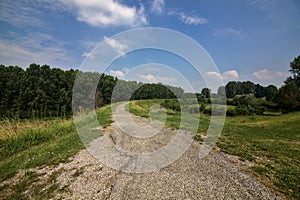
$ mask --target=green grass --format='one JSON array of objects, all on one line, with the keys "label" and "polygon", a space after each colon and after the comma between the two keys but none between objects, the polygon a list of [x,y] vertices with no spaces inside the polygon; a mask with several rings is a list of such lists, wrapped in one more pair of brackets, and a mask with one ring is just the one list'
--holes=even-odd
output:
[{"label": "green grass", "polygon": [[105,128],[111,124],[113,122],[112,117],[112,109],[113,109],[119,104],[115,104],[113,105],[111,107],[111,105],[103,107],[103,108],[97,110],[96,112],[99,124],[100,125],[104,128]]},{"label": "green grass", "polygon": [[[167,115],[166,120],[164,124],[165,127],[173,129],[179,129],[179,128],[187,130],[192,131],[195,136],[195,139],[199,141],[203,141],[202,140],[200,135],[205,135],[209,125],[210,120],[210,116],[208,115],[201,114],[199,119],[198,120],[199,115],[195,114],[185,115],[184,118],[185,119],[181,124],[181,117],[180,112],[177,112],[169,109],[165,109]],[[129,105],[129,111],[133,114],[143,117],[150,118],[149,112],[151,107],[156,104],[163,104],[164,100],[141,100],[137,101],[131,101]],[[159,118],[159,116],[163,116],[159,113],[158,113],[155,121],[162,122],[164,121]],[[195,124],[196,124],[199,123],[198,128],[198,130],[195,130]]]},{"label": "green grass", "polygon": [[[7,199],[25,199],[23,192],[28,189],[33,190],[35,198],[41,199],[50,198],[52,192],[58,189],[58,185],[52,185],[46,190],[41,193],[40,188],[45,185],[39,184],[32,188],[32,183],[38,181],[38,177],[42,174],[37,175],[30,171],[31,168],[46,166],[54,166],[60,163],[69,162],[68,158],[74,155],[80,150],[85,147],[76,131],[75,127],[72,120],[57,120],[56,118],[55,123],[50,123],[50,125],[41,127],[32,127],[21,129],[16,134],[4,136],[0,140],[0,180],[1,182],[16,175],[19,170],[25,170],[25,177],[13,186],[5,185],[0,188],[0,198],[4,196]],[[99,120],[99,124],[105,127],[110,125],[111,121],[111,106],[107,106],[100,109],[96,112]],[[11,189],[10,194],[2,194],[10,189]],[[12,125],[8,124],[6,125],[10,126]]]},{"label": "green grass", "polygon": [[[241,160],[248,160],[256,163],[250,170],[251,173],[258,177],[259,180],[275,191],[279,192],[289,198],[300,199],[300,116],[300,112],[295,112],[287,114],[275,116],[260,116],[256,115],[246,116],[226,117],[226,121],[223,130],[222,134],[217,145],[225,152],[230,154],[239,156]],[[153,104],[162,102],[164,100],[145,100],[141,101],[132,101],[129,108],[130,112],[137,115],[149,118],[149,109]],[[164,126],[176,129],[179,127],[181,113],[167,110],[167,120]],[[198,130],[195,139],[202,141],[199,135],[203,135],[207,130],[210,120],[210,116],[201,114]],[[192,114],[185,116],[191,124],[196,124],[192,122],[197,115]],[[189,130],[189,127],[187,123],[183,128]]]},{"label": "green grass", "polygon": [[241,159],[253,161],[256,165],[252,168],[252,172],[263,182],[267,185],[286,195],[299,199],[300,197],[300,123],[300,113],[298,112],[277,116],[258,116],[236,117],[228,117],[222,135],[218,144],[222,150],[230,154],[236,155],[240,156]]}]

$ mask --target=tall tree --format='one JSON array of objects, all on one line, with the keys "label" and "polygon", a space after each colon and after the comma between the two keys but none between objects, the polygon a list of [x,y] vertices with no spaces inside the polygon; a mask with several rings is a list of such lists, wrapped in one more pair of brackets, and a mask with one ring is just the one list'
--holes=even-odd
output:
[{"label": "tall tree", "polygon": [[220,86],[218,89],[217,93],[219,96],[226,97],[226,93],[225,86]]},{"label": "tall tree", "polygon": [[231,81],[227,83],[225,87],[226,94],[227,98],[233,98],[237,93],[237,82],[235,81]]},{"label": "tall tree", "polygon": [[291,62],[290,63],[290,67],[291,69],[289,70],[292,75],[293,76],[288,77],[285,82],[286,83],[295,82],[298,87],[300,87],[300,54],[298,57],[294,58],[295,59]]},{"label": "tall tree", "polygon": [[300,110],[300,54],[298,57],[293,60],[290,64],[290,68],[292,69],[288,70],[291,72],[292,76],[288,77],[286,81],[285,80],[285,85],[281,87],[274,98],[274,102],[278,103],[279,107],[287,111]]},{"label": "tall tree", "polygon": [[282,109],[286,111],[290,111],[299,110],[300,108],[300,95],[299,88],[296,84],[295,82],[289,82],[280,88],[277,94],[275,95],[274,100],[280,107]]},{"label": "tall tree", "polygon": [[206,98],[210,98],[211,96],[211,89],[207,88],[203,88],[201,91],[201,94]]},{"label": "tall tree", "polygon": [[241,85],[240,88],[241,92],[239,93],[244,94],[254,94],[255,89],[255,85],[254,83],[250,81],[245,81],[247,82],[241,82],[240,85]]}]

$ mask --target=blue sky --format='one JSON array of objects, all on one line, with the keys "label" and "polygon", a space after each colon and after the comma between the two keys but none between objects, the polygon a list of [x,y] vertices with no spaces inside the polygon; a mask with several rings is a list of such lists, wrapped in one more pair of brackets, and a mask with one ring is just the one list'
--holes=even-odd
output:
[{"label": "blue sky", "polygon": [[[89,56],[89,52],[101,42],[106,42],[111,46],[121,51],[126,48],[126,44],[110,39],[114,35],[133,28],[150,27],[161,27],[171,29],[185,34],[201,44],[215,62],[219,70],[208,73],[209,76],[223,78],[225,83],[231,80],[250,80],[263,85],[273,84],[279,87],[289,74],[289,62],[300,54],[300,0],[229,0],[225,1],[205,0],[150,0],[146,1],[120,0],[20,0],[13,1],[2,0],[0,4],[0,63],[6,65],[17,65],[25,68],[31,63],[46,64],[64,69],[79,68],[82,62]],[[196,90],[200,90],[202,84],[189,65],[183,60],[165,52],[149,50],[128,53],[130,54],[122,56],[111,65],[107,72],[120,78],[129,79],[126,74],[136,66],[153,62],[168,66],[175,69],[186,77]],[[168,73],[153,69],[162,67],[158,65],[152,67],[148,65],[149,70],[139,70],[135,80],[146,82],[162,82],[173,85],[180,85],[174,77],[167,77]]]}]

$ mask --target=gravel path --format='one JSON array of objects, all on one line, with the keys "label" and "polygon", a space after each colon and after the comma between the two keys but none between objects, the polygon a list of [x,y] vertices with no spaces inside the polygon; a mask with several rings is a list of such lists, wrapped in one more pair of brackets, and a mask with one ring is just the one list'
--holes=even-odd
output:
[{"label": "gravel path", "polygon": [[[192,142],[191,146],[187,150],[181,157],[171,164],[163,168],[156,171],[145,173],[128,173],[117,170],[113,170],[101,164],[84,150],[74,157],[72,162],[79,166],[84,165],[82,168],[82,173],[78,175],[74,181],[68,181],[68,176],[63,172],[58,179],[69,183],[68,192],[58,196],[67,199],[281,199],[254,178],[243,171],[247,166],[234,157],[223,153],[215,149],[209,155],[202,159],[198,158],[200,145],[196,142]],[[125,112],[125,105],[121,104],[117,109],[122,129],[122,131],[116,122],[112,124],[110,134],[111,143],[105,147],[109,153],[114,147],[138,154],[152,152],[163,147],[176,137],[176,132],[168,129],[163,128],[159,133],[150,138],[138,138],[122,133],[124,129],[135,131],[133,128],[129,118],[124,116]],[[118,159],[129,158],[121,164],[126,165],[125,169],[137,169],[131,162],[136,161],[131,154],[127,154],[123,152],[115,153],[115,155]],[[151,132],[151,128],[156,131],[162,128],[155,124],[151,124],[145,119],[136,116],[132,116],[133,121],[141,125],[149,125],[143,130]],[[89,151],[96,152],[102,139],[97,139],[90,144]]]}]

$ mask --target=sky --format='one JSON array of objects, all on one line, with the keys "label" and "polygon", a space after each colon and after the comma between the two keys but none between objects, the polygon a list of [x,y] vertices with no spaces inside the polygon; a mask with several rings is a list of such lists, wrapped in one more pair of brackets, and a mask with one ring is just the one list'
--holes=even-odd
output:
[{"label": "sky", "polygon": [[[242,81],[249,80],[265,86],[272,84],[279,87],[289,75],[289,63],[300,54],[300,1],[296,0],[191,0],[184,1],[180,0],[83,0],[0,0],[0,64],[18,66],[24,68],[28,67],[31,63],[44,64],[65,69],[81,69],[82,64],[88,59],[92,59],[92,50],[102,43],[115,50],[119,56],[105,69],[106,73],[116,76],[121,79],[145,82],[160,82],[176,86],[181,86],[187,91],[189,86],[182,86],[184,81],[189,83],[195,91],[200,91],[205,85],[202,76],[220,79],[225,83],[229,81]],[[217,70],[206,71],[199,75],[188,61],[173,53],[155,49],[145,49],[128,52],[132,43],[126,40],[120,41],[116,39],[115,35],[133,29],[147,28],[148,27],[158,27],[172,30],[185,35],[200,44],[216,65]],[[189,54],[194,50],[186,49]],[[174,44],[180,42],[175,39]]]}]

